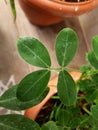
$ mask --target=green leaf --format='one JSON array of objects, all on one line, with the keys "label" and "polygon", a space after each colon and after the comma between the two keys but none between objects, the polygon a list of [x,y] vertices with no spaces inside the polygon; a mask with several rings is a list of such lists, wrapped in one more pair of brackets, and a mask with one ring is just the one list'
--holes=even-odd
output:
[{"label": "green leaf", "polygon": [[96,69],[98,69],[98,61],[94,53],[94,51],[90,51],[89,53],[88,51],[87,58],[87,59],[90,64],[91,65]]},{"label": "green leaf", "polygon": [[98,105],[93,105],[91,108],[92,115],[94,118],[95,119],[98,121]]},{"label": "green leaf", "polygon": [[98,36],[94,36],[92,41],[92,45],[93,47],[94,53],[97,59],[98,59]]},{"label": "green leaf", "polygon": [[41,130],[59,130],[55,123],[56,122],[50,121],[46,123],[42,126]]},{"label": "green leaf", "polygon": [[91,76],[94,83],[97,89],[98,87],[98,72],[92,75]]},{"label": "green leaf", "polygon": [[79,86],[80,91],[82,91],[87,92],[93,88],[95,84],[93,84],[95,83],[91,81],[93,80],[87,79],[82,79],[84,80],[79,80],[81,81],[77,82],[78,87]]},{"label": "green leaf", "polygon": [[0,106],[4,107],[8,109],[15,110],[24,110],[38,104],[44,99],[49,91],[49,88],[46,89],[40,96],[33,100],[25,102],[23,102],[17,99],[16,93],[18,85],[17,85],[15,86],[14,86],[8,89],[0,98]]},{"label": "green leaf", "polygon": [[77,51],[78,43],[78,38],[76,34],[72,29],[68,28],[64,28],[64,29],[60,31],[56,39],[55,49],[58,62],[60,66],[65,66],[69,64],[72,60],[75,55],[76,51]]},{"label": "green leaf", "polygon": [[61,109],[63,110],[60,110],[57,118],[58,118],[58,123],[63,126],[67,126],[68,125],[70,120],[71,120],[71,113],[68,112],[70,111],[65,110]]},{"label": "green leaf", "polygon": [[0,115],[0,130],[40,130],[40,128],[38,124],[34,121],[27,118],[25,116],[13,114],[12,115],[8,114],[10,115]]},{"label": "green leaf", "polygon": [[90,121],[90,116],[86,114],[83,114],[81,117],[79,114],[81,121],[80,122],[80,126],[84,128],[86,128],[88,124],[89,119]]},{"label": "green leaf", "polygon": [[70,106],[74,104],[76,101],[76,94],[77,94],[75,82],[74,81],[67,71],[63,70],[62,70],[59,75],[57,87],[58,91],[58,96],[59,94],[60,99],[66,106]]},{"label": "green leaf", "polygon": [[80,72],[85,73],[87,71],[91,70],[91,67],[88,65],[84,65],[80,66]]},{"label": "green leaf", "polygon": [[88,91],[87,92],[85,98],[87,101],[88,102],[90,103],[94,101],[97,97],[98,93],[97,89],[93,89],[95,88],[91,89]]},{"label": "green leaf", "polygon": [[44,68],[47,68],[51,66],[51,62],[49,54],[46,48],[41,42],[34,38],[26,37],[22,38],[19,38],[18,42],[17,40],[17,45],[20,56],[27,62],[32,65]]},{"label": "green leaf", "polygon": [[57,126],[58,128],[58,130],[67,130],[69,129],[64,129],[63,126]]},{"label": "green leaf", "polygon": [[74,119],[73,117],[69,124],[69,126],[73,129],[77,128],[80,124],[80,120],[81,122],[80,118],[76,117]]},{"label": "green leaf", "polygon": [[17,96],[19,100],[24,101],[28,101],[33,100],[40,96],[45,90],[47,86],[50,76],[50,71],[46,70],[38,70],[40,71],[36,71],[29,74],[19,83],[17,91]]},{"label": "green leaf", "polygon": [[12,11],[13,14],[15,19],[16,19],[16,14],[15,1],[14,0],[10,0],[10,3]]},{"label": "green leaf", "polygon": [[[96,120],[92,115],[90,116],[89,117],[88,123],[90,127],[91,125],[91,130],[93,130],[93,129],[98,127],[98,120]],[[91,112],[91,114],[92,114],[92,113]]]},{"label": "green leaf", "polygon": [[98,130],[98,127],[95,127],[90,130]]}]

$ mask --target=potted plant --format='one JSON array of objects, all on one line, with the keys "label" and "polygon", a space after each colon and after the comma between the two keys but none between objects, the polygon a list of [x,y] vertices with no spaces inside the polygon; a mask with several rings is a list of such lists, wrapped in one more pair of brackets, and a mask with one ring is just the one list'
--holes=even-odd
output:
[{"label": "potted plant", "polygon": [[[26,116],[15,114],[4,115],[0,115],[0,130],[12,130],[16,129],[25,130],[78,130],[98,130],[98,36],[94,36],[92,41],[92,45],[93,49],[86,54],[86,58],[88,63],[89,64],[81,66],[79,70],[76,70],[72,68],[67,67],[74,57],[77,51],[78,45],[78,38],[76,33],[72,29],[68,28],[63,28],[59,33],[56,38],[55,45],[55,50],[58,63],[60,67],[58,68],[51,68],[51,61],[48,50],[45,47],[40,41],[35,38],[27,37],[19,38],[17,45],[20,56],[28,63],[35,66],[42,68],[29,74],[22,79],[17,85],[13,86],[4,93],[0,98],[0,106],[10,109],[19,111],[20,110],[25,110],[31,108],[31,113],[33,114],[29,117],[34,119],[35,109],[30,107],[34,106],[37,110],[37,105],[42,107],[44,105],[43,101],[45,98],[45,102],[50,99],[49,92],[51,95],[57,93],[55,100],[59,100],[59,104],[54,105],[50,120],[48,122],[44,122],[40,127],[37,122],[28,118],[28,112],[25,113]],[[57,77],[53,80],[49,82],[50,78],[51,71],[56,72]],[[72,75],[75,75],[75,72],[79,72],[77,74],[73,79]],[[37,113],[40,111],[38,109]]]},{"label": "potted plant", "polygon": [[25,0],[19,0],[19,2],[26,15],[30,21],[34,24],[42,26],[45,26],[57,23],[65,19],[65,17],[69,17],[78,16],[88,12],[97,6],[98,6],[98,1],[96,0],[36,0],[38,1],[34,0],[29,0],[23,1]]}]

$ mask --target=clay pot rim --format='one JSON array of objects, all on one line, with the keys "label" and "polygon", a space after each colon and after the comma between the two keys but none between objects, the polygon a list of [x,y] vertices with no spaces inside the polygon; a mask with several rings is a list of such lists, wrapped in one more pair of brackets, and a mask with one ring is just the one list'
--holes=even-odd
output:
[{"label": "clay pot rim", "polygon": [[84,1],[80,2],[68,2],[64,1],[66,2],[62,1],[54,0],[49,0],[57,3],[59,4],[68,5],[74,6],[72,5],[81,5],[88,4],[94,1],[95,0],[90,0],[86,1],[82,2]]},{"label": "clay pot rim", "polygon": [[27,0],[30,6],[31,5],[32,7],[32,4],[38,7],[39,8],[41,8],[48,11],[49,12],[51,12],[55,14],[56,15],[58,15],[64,17],[67,15],[65,12],[69,12],[70,15],[69,16],[72,14],[73,17],[75,13],[75,16],[83,14],[84,12],[88,12],[97,6],[98,6],[98,1],[96,0],[91,0],[83,2],[76,2],[78,3],[72,2],[64,2],[56,0],[37,0],[37,2],[35,2],[32,0]]},{"label": "clay pot rim", "polygon": [[43,8],[49,7],[50,8],[61,8],[59,7],[65,8],[65,6],[73,7],[74,6],[84,6],[82,5],[88,6],[88,4],[95,2],[94,5],[96,5],[97,1],[95,0],[90,0],[82,2],[65,2],[57,0],[37,0],[37,2],[33,2],[32,0],[28,0],[29,3],[32,3],[40,7],[43,6],[45,6]]}]

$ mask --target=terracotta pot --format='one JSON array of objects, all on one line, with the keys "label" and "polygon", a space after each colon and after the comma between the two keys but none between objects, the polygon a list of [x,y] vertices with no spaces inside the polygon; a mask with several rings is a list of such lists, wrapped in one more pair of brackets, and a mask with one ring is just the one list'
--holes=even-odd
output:
[{"label": "terracotta pot", "polygon": [[80,15],[88,12],[97,6],[98,6],[98,0],[89,0],[85,2],[62,2],[58,0],[19,0],[19,2],[26,15],[30,21],[34,24],[44,26],[53,24],[57,23],[61,21],[66,17],[71,17]]},{"label": "terracotta pot", "polygon": [[[44,100],[39,104],[26,110],[24,114],[25,116],[33,120],[35,120],[38,114],[41,110],[42,108],[46,103],[53,95],[57,93],[57,85],[58,77],[56,77],[51,80],[50,81],[48,85],[50,88],[50,90],[48,94]],[[77,81],[81,75],[81,73],[79,72],[70,72],[71,75],[75,81]]]}]

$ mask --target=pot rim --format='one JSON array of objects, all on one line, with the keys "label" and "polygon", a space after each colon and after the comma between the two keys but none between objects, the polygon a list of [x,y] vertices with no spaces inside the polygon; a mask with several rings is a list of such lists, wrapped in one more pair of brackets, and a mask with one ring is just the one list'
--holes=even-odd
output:
[{"label": "pot rim", "polygon": [[98,4],[97,0],[90,0],[82,2],[65,2],[57,0],[37,0],[36,2],[33,0],[26,0],[30,3],[32,3],[36,5],[41,7],[43,5],[45,6],[43,8],[49,7],[52,8],[56,7],[54,8],[58,7],[57,8],[59,7],[59,9],[61,5],[63,9],[64,8],[66,7],[64,6],[78,6],[76,5],[81,6],[91,4],[96,5],[97,4],[98,6]]},{"label": "pot rim", "polygon": [[[58,4],[63,4],[63,5],[66,5],[67,4],[67,5],[71,5],[72,7],[73,5],[84,5],[84,4],[88,4],[94,1],[94,0],[88,0],[83,2],[83,1],[82,2],[66,2],[66,1],[59,1],[59,0],[48,0],[54,2],[58,3]],[[95,1],[96,1],[96,0]]]},{"label": "pot rim", "polygon": [[62,16],[68,15],[67,14],[68,11],[69,13],[70,14],[74,14],[78,15],[88,12],[97,6],[98,6],[98,0],[90,0],[83,2],[64,2],[57,0],[36,0],[38,1],[32,0],[27,0],[28,3],[31,4],[32,7],[32,4],[40,8],[43,8],[44,10],[48,10],[48,12],[52,12],[52,13],[60,15],[62,14]]}]

